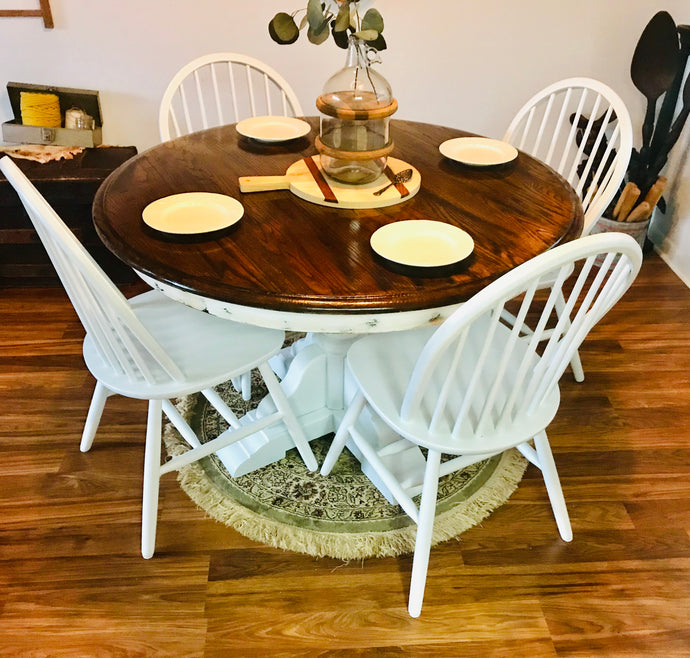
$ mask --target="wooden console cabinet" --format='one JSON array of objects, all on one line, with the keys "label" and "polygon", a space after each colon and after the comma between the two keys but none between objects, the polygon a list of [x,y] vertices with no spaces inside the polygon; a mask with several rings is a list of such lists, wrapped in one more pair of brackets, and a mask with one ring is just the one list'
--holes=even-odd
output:
[{"label": "wooden console cabinet", "polygon": [[[25,173],[109,276],[117,283],[128,283],[136,280],[136,276],[131,269],[110,253],[100,241],[94,229],[92,218],[92,204],[96,191],[108,175],[120,165],[137,153],[136,147],[105,147],[101,148],[87,148],[73,159],[56,161],[43,164],[23,159],[14,160]],[[0,174],[0,288],[50,286],[61,285],[54,269],[16,193],[7,181]]]}]

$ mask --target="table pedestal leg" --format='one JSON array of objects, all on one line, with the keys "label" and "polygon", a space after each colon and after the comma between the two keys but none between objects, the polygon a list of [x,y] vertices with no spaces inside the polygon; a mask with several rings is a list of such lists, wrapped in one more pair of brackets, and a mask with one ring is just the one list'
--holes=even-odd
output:
[{"label": "table pedestal leg", "polygon": [[[347,376],[345,368],[345,354],[357,337],[349,334],[311,334],[294,345],[285,349],[275,361],[274,369],[281,378],[281,385],[309,441],[335,431],[343,417],[347,404],[354,396],[354,384]],[[218,456],[233,477],[244,475],[283,458],[294,445],[284,424],[271,426],[219,451]],[[403,481],[412,486],[423,477],[425,460],[418,446],[400,441],[400,437],[384,423],[365,410],[357,423],[363,432],[376,437],[379,446],[400,446],[382,458],[389,469]],[[362,471],[392,504],[396,503],[391,493],[351,440],[346,446],[362,464]],[[252,419],[276,412],[272,400],[267,397],[244,418]]]},{"label": "table pedestal leg", "polygon": [[[282,362],[278,360],[276,369],[282,377],[281,385],[309,441],[329,433],[334,432],[343,415],[345,406],[345,395],[344,358],[349,347],[358,336],[349,334],[311,334],[297,344],[284,350]],[[218,451],[218,456],[233,477],[240,476],[281,459],[294,445],[284,425],[277,424]],[[265,398],[254,411],[246,415],[250,418],[261,417],[276,411],[270,398]]]}]

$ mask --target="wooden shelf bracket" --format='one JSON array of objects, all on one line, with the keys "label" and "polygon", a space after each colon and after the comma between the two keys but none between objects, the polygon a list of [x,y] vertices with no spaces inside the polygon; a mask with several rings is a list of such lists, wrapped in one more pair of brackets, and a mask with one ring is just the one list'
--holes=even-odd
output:
[{"label": "wooden shelf bracket", "polygon": [[32,10],[14,10],[10,9],[0,10],[0,18],[5,17],[40,17],[43,19],[44,27],[51,30],[54,26],[49,0],[39,0],[40,9]]}]

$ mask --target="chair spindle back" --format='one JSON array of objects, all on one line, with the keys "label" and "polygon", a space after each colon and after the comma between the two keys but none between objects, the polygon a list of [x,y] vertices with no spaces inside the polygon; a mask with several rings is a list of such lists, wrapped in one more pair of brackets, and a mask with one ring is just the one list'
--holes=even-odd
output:
[{"label": "chair spindle back", "polygon": [[504,137],[506,141],[552,167],[572,185],[582,202],[585,213],[585,235],[616,196],[627,169],[633,145],[632,123],[625,104],[613,90],[601,82],[586,78],[570,78],[556,83],[544,89],[529,100],[513,119]]},{"label": "chair spindle back", "polygon": [[182,379],[183,375],[176,364],[160,346],[135,315],[123,295],[15,163],[7,156],[0,160],[0,169],[17,192],[49,256],[82,324],[97,346],[102,357],[112,369],[133,380],[142,380],[153,383]]},{"label": "chair spindle back", "polygon": [[[628,235],[609,233],[583,238],[550,251],[519,267],[482,291],[457,310],[431,337],[420,355],[406,391],[401,410],[402,419],[426,426],[430,435],[448,436],[465,441],[513,431],[516,425],[530,427],[548,396],[558,395],[558,382],[573,354],[593,327],[632,284],[641,264],[641,249]],[[535,295],[544,276],[555,281],[546,300]],[[507,326],[500,317],[508,305],[517,319],[513,326]],[[555,314],[555,308],[560,290],[565,295],[567,313]],[[522,331],[528,320],[533,329],[527,336]],[[552,330],[548,341],[544,338],[548,328]],[[575,263],[577,276],[570,278]],[[477,452],[482,453],[481,443],[476,443]]]},{"label": "chair spindle back", "polygon": [[281,75],[259,60],[237,53],[215,53],[195,59],[180,70],[168,85],[161,102],[159,117],[160,136],[163,141],[212,127],[238,122],[244,118],[267,115],[302,116],[302,110],[295,93]]}]

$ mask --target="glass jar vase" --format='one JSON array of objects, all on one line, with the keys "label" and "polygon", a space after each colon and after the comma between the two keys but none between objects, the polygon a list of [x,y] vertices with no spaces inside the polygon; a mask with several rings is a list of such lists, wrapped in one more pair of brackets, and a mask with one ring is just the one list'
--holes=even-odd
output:
[{"label": "glass jar vase", "polygon": [[387,158],[393,148],[389,127],[390,116],[397,110],[397,101],[393,98],[390,86],[384,77],[371,66],[376,57],[376,51],[354,36],[350,36],[345,67],[329,78],[316,102],[320,115],[320,132],[316,140],[316,147],[319,152],[321,165],[326,174],[339,181],[350,184],[365,184],[378,178],[385,169]]}]

